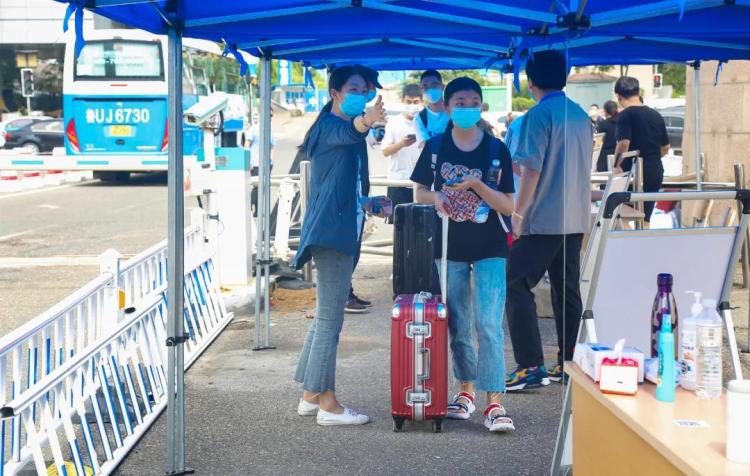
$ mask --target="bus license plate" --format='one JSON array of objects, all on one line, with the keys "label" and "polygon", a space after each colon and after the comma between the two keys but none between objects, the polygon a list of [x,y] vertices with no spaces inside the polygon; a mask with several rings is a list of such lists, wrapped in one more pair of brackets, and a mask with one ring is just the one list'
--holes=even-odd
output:
[{"label": "bus license plate", "polygon": [[109,136],[114,137],[128,137],[132,136],[132,126],[128,125],[110,125],[109,128]]}]

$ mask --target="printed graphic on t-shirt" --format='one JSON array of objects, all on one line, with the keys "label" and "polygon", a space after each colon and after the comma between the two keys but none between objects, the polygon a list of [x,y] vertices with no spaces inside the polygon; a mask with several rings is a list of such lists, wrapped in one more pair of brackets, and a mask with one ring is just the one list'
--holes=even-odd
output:
[{"label": "printed graphic on t-shirt", "polygon": [[[477,194],[470,190],[454,190],[443,187],[443,191],[447,201],[447,211],[449,216],[452,220],[457,222],[472,221],[477,222],[477,211],[482,201]],[[444,181],[448,181],[453,180],[460,176],[473,175],[482,181],[482,171],[478,169],[470,169],[463,165],[453,165],[446,162],[442,164],[440,172]]]}]

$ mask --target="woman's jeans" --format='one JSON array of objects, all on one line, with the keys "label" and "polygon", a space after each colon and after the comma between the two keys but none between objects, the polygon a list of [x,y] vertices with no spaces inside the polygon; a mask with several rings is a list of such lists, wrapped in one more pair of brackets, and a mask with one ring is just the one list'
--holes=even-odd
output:
[{"label": "woman's jeans", "polygon": [[[475,382],[477,390],[487,392],[505,392],[504,332],[503,327],[504,308],[506,297],[506,260],[502,258],[488,258],[471,263],[448,260],[447,301],[449,313],[448,319],[454,374],[457,380],[464,383]],[[476,330],[478,345],[478,360],[474,348],[472,333],[472,321]],[[440,260],[436,260],[437,267],[442,273]]]},{"label": "woman's jeans", "polygon": [[344,309],[349,295],[353,266],[353,257],[340,253],[328,248],[313,246],[311,252],[317,272],[316,298],[317,302],[316,315],[310,327],[302,350],[294,379],[303,384],[304,390],[315,393],[323,393],[328,390],[335,391],[335,377],[337,346],[344,319]]}]

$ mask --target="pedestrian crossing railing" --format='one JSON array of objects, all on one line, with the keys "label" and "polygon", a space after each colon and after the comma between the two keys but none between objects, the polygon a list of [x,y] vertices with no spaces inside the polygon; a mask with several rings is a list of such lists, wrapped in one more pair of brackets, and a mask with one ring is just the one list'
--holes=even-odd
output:
[{"label": "pedestrian crossing railing", "polygon": [[[55,466],[59,475],[108,474],[143,434],[166,405],[166,242],[119,265],[115,252],[104,258],[100,276],[46,312],[0,340],[0,398],[3,420],[0,424],[0,476],[16,474],[32,463],[38,473],[45,474],[49,465]],[[187,334],[185,357],[186,369],[218,335],[232,318],[223,304],[211,254],[203,244],[202,225],[186,228],[184,302],[184,327]]]}]

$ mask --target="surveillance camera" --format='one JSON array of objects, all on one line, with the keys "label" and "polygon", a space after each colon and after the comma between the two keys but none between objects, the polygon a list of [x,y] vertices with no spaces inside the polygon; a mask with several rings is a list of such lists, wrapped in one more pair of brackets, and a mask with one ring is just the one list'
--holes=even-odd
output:
[{"label": "surveillance camera", "polygon": [[183,112],[184,116],[188,124],[198,126],[202,125],[227,107],[229,100],[228,94],[221,92],[215,92],[208,96],[200,98],[198,102]]}]

